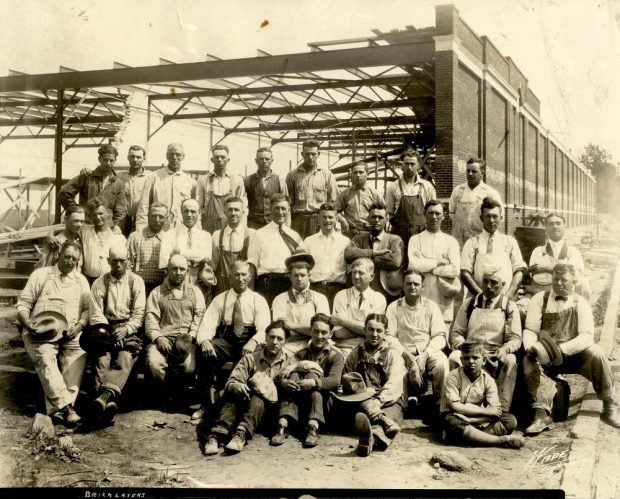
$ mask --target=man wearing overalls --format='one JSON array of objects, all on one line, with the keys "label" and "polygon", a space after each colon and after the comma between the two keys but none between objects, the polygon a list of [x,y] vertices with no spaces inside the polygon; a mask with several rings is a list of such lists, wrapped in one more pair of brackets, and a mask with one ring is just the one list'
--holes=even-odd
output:
[{"label": "man wearing overalls", "polygon": [[274,300],[272,306],[272,316],[274,320],[283,320],[290,334],[285,343],[285,350],[293,355],[306,346],[310,336],[311,318],[318,313],[329,315],[329,306],[327,298],[323,294],[310,289],[310,280],[309,275],[315,264],[314,258],[304,250],[300,248],[285,260],[285,264],[288,270],[292,286],[288,291],[277,296]]},{"label": "man wearing overalls", "polygon": [[386,192],[386,202],[388,218],[391,226],[391,233],[400,236],[405,246],[405,257],[406,255],[406,248],[412,236],[421,232],[425,229],[424,205],[430,200],[436,198],[436,191],[431,183],[419,177],[418,172],[419,166],[419,157],[416,151],[407,151],[400,156],[402,163],[402,177],[388,184]]},{"label": "man wearing overalls", "polygon": [[[556,393],[556,383],[549,376],[566,373],[578,373],[590,380],[598,398],[603,401],[602,421],[616,428],[620,428],[620,415],[615,395],[613,376],[607,357],[601,348],[594,344],[594,324],[592,310],[588,302],[574,292],[576,279],[575,268],[569,264],[557,264],[552,271],[552,290],[538,293],[532,298],[525,323],[523,342],[526,353],[523,363],[526,384],[534,414],[533,421],[525,430],[525,434],[534,435],[555,427],[551,415],[553,400]],[[561,351],[560,365],[542,365],[536,346],[540,331],[545,331],[558,346]]]},{"label": "man wearing overalls", "polygon": [[486,359],[484,369],[496,379],[500,402],[504,412],[509,413],[517,377],[517,360],[514,354],[521,348],[522,338],[522,329],[519,312],[516,304],[502,293],[503,285],[500,268],[489,268],[483,273],[482,293],[464,300],[459,310],[449,337],[449,341],[452,352],[449,357],[450,369],[456,369],[462,365],[460,346],[467,340],[481,341],[485,349]]},{"label": "man wearing overalls", "polygon": [[335,203],[339,190],[334,176],[328,169],[318,167],[317,161],[320,155],[318,142],[314,140],[305,140],[302,145],[302,153],[303,163],[295,169],[289,172],[286,178],[287,189],[291,200],[291,226],[303,239],[317,232],[319,227],[318,221],[319,207],[326,202]]},{"label": "man wearing overalls", "polygon": [[499,267],[500,278],[504,285],[503,292],[507,298],[512,299],[516,297],[527,266],[523,260],[518,244],[514,237],[499,233],[499,228],[502,217],[502,205],[493,198],[488,197],[483,200],[480,210],[480,216],[484,229],[482,233],[467,240],[461,254],[461,279],[471,295],[479,295],[482,291],[482,278],[486,269]]},{"label": "man wearing overalls", "polygon": [[[248,207],[247,226],[253,229],[259,229],[267,225],[271,220],[270,205],[270,199],[273,194],[280,193],[287,195],[287,187],[285,181],[271,170],[271,166],[274,160],[272,150],[267,147],[261,147],[257,149],[255,161],[257,166],[257,171],[244,179],[244,185],[248,201]],[[288,220],[286,225],[290,225],[290,220]]]},{"label": "man wearing overalls", "polygon": [[[242,199],[237,197],[229,197],[225,204],[225,211],[227,223],[225,228],[214,231],[213,236],[212,263],[217,281],[215,292],[215,296],[231,288],[231,275],[234,262],[238,259],[247,260],[250,243],[255,237],[256,231],[243,224],[243,211],[244,207]],[[254,277],[252,276],[249,285],[250,289],[254,289]]]},{"label": "man wearing overalls", "polygon": [[353,287],[340,291],[334,298],[333,312],[330,323],[333,327],[335,345],[342,351],[345,357],[354,348],[364,341],[364,322],[368,314],[384,314],[386,309],[386,301],[384,295],[370,288],[370,283],[374,275],[374,264],[369,258],[360,258],[352,263],[351,274]]},{"label": "man wearing overalls", "polygon": [[202,212],[202,228],[212,234],[217,230],[222,229],[226,226],[225,202],[227,198],[233,196],[241,198],[245,204],[247,200],[242,176],[227,172],[227,166],[229,162],[229,148],[225,145],[220,145],[213,146],[211,160],[214,168],[213,172],[208,172],[198,180],[197,197]]},{"label": "man wearing overalls", "polygon": [[383,196],[367,182],[368,170],[368,165],[363,161],[356,161],[351,167],[350,174],[352,186],[345,189],[339,193],[335,205],[338,213],[341,213],[348,226],[346,230],[343,228],[342,233],[352,239],[361,232],[366,230],[366,225],[370,206],[376,203],[384,203]]},{"label": "man wearing overalls", "polygon": [[[267,303],[262,296],[248,288],[250,277],[250,268],[247,262],[237,260],[232,267],[231,280],[232,288],[216,296],[208,308],[198,330],[196,341],[205,359],[204,365],[201,369],[205,379],[205,396],[212,387],[215,379],[222,376],[222,369],[225,363],[236,364],[243,355],[254,352],[259,345],[265,343],[265,330],[270,322],[270,315]],[[219,389],[226,380],[222,379],[217,379]]]},{"label": "man wearing overalls", "polygon": [[486,165],[483,160],[476,158],[471,158],[467,161],[466,170],[467,182],[459,185],[453,190],[449,203],[449,211],[452,222],[452,236],[457,239],[461,248],[468,239],[480,234],[483,230],[483,226],[479,218],[479,212],[482,201],[485,197],[490,197],[496,201],[501,205],[502,201],[498,192],[482,181],[482,168]]}]

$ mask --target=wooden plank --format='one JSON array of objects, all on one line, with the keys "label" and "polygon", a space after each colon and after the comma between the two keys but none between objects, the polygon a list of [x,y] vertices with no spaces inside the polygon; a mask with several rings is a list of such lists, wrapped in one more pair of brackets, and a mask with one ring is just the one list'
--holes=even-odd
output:
[{"label": "wooden plank", "polygon": [[45,237],[51,230],[56,231],[64,229],[64,224],[56,224],[51,226],[46,226],[0,234],[0,244],[12,243]]}]

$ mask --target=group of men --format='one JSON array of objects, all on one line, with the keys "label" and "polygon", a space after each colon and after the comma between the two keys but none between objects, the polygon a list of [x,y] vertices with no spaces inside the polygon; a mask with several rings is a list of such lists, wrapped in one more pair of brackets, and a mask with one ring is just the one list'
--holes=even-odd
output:
[{"label": "group of men", "polygon": [[[318,167],[319,143],[307,140],[302,147],[302,163],[283,180],[271,170],[273,155],[269,148],[259,148],[256,155],[257,172],[244,179],[228,172],[229,149],[218,145],[212,151],[213,170],[196,181],[180,169],[185,155],[181,144],[171,144],[167,151],[168,165],[152,174],[144,170],[145,149],[131,145],[128,174],[117,176],[113,168],[118,152],[111,146],[100,147],[98,168],[84,171],[65,185],[60,194],[66,212],[64,232],[50,236],[48,248],[21,295],[17,307],[25,344],[44,388],[47,413],[67,426],[113,424],[118,402],[139,356],[144,355],[154,395],[172,403],[190,387],[198,389],[201,406],[191,417],[201,427],[205,455],[241,451],[261,423],[272,433],[271,445],[283,445],[292,429],[300,429],[304,447],[317,446],[321,427],[329,423],[359,433],[358,455],[386,449],[399,432],[405,410],[431,387],[433,404],[430,413],[445,437],[482,445],[523,446],[523,437],[511,434],[518,423],[510,411],[521,362],[532,418],[524,433],[534,435],[553,427],[552,408],[558,373],[580,373],[591,380],[604,405],[603,419],[617,428],[620,422],[609,364],[594,340],[592,312],[588,301],[574,290],[587,294],[582,257],[564,240],[565,220],[554,213],[546,218],[548,242],[533,252],[528,268],[514,238],[499,232],[503,213],[500,195],[482,181],[483,160],[473,158],[466,164],[467,182],[455,188],[449,203],[453,236],[440,231],[445,211],[431,183],[419,177],[418,153],[407,151],[401,156],[403,176],[386,186],[386,200],[367,183],[367,165],[360,161],[351,165],[351,186],[340,191],[330,170]],[[95,388],[82,417],[73,408],[87,363],[91,362]],[[525,274],[532,280],[516,304]]]}]

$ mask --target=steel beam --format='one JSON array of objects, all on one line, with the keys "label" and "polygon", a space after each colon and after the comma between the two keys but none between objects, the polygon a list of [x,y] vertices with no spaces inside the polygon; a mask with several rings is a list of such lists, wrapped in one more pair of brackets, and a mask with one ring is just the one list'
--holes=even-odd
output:
[{"label": "steel beam", "polygon": [[[116,134],[116,132],[94,132],[92,133],[66,133],[63,135],[63,139],[72,139],[95,138],[113,138]],[[4,136],[0,137],[0,142],[7,140],[21,140],[44,139],[55,139],[55,134],[42,134],[40,135],[18,135]]]},{"label": "steel beam", "polygon": [[217,61],[150,66],[133,68],[33,75],[14,75],[0,78],[0,92],[58,89],[107,87],[125,85],[180,81],[205,80],[216,78],[244,77],[298,73],[310,71],[325,71],[365,67],[410,65],[430,61],[435,55],[435,40],[426,40],[412,43],[317,52],[291,54]]},{"label": "steel beam", "polygon": [[[26,106],[57,105],[57,99],[34,98],[30,100],[13,101],[9,100],[5,97],[0,96],[0,107],[15,107]],[[118,104],[127,99],[128,95],[122,95],[117,98],[115,97],[95,97],[83,99],[75,98],[67,99],[67,104],[69,105],[81,103],[88,104],[100,104],[107,103]]]},{"label": "steel beam", "polygon": [[[299,143],[309,139],[313,139],[322,142],[330,141],[333,142],[355,142],[391,140],[398,140],[413,139],[416,134],[405,130],[394,130],[394,133],[386,133],[376,132],[378,133],[367,132],[352,134],[347,131],[343,133],[329,134],[318,134],[314,135],[306,134],[299,134],[295,137],[276,138],[272,139],[272,146],[281,143]],[[415,126],[416,130],[420,128],[428,128],[434,125],[421,123]]]},{"label": "steel beam", "polygon": [[[26,118],[14,120],[6,119],[0,119],[0,127],[24,126],[39,126],[54,125],[56,121],[56,117],[50,115],[50,118]],[[124,118],[120,116],[87,116],[83,117],[74,117],[67,119],[65,124],[73,124],[77,125],[82,124],[93,124],[116,123],[121,123]],[[59,103],[63,102],[59,99]]]}]

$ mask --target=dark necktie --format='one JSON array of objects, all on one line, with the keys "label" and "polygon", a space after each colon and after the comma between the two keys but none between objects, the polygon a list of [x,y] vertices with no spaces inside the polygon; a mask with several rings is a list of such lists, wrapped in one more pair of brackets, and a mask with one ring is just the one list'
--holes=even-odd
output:
[{"label": "dark necktie", "polygon": [[485,303],[484,308],[486,309],[490,309],[492,305],[492,300],[488,298],[485,298]]},{"label": "dark necktie", "polygon": [[234,305],[233,312],[233,327],[235,335],[240,336],[243,334],[244,328],[243,318],[242,311],[241,302],[240,304],[241,295],[237,295],[237,298]]},{"label": "dark necktie", "polygon": [[279,225],[278,228],[279,232],[285,243],[291,254],[293,254],[295,250],[299,245],[298,244],[289,234],[285,233],[283,229],[283,225]]},{"label": "dark necktie", "polygon": [[363,303],[364,297],[362,293],[361,292],[359,296],[358,309],[361,309]]},{"label": "dark necktie", "polygon": [[568,299],[568,297],[566,296],[555,296],[555,300],[558,301],[567,301]]}]

